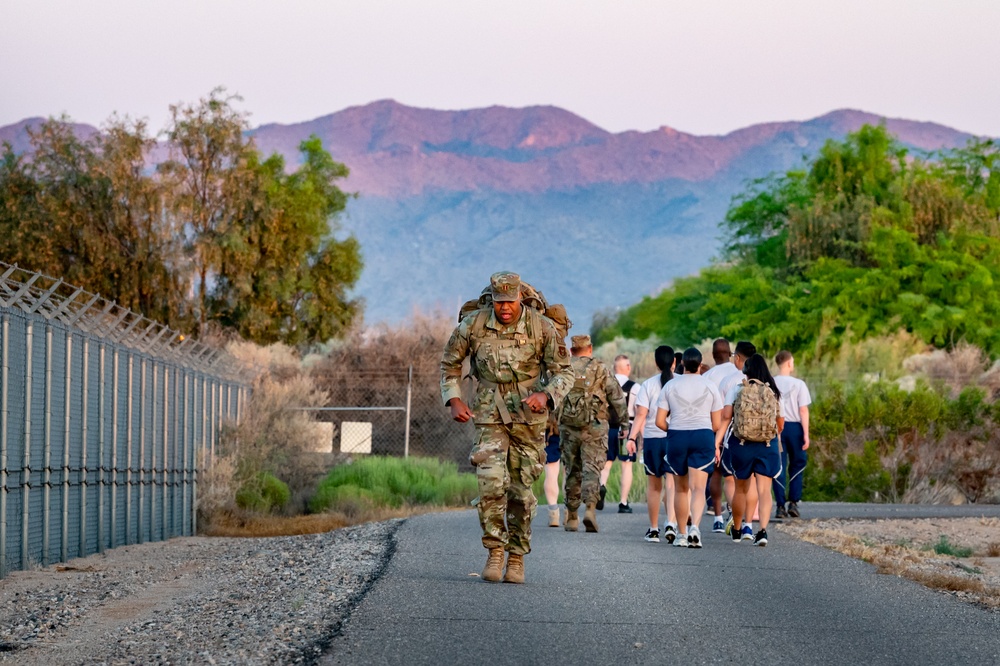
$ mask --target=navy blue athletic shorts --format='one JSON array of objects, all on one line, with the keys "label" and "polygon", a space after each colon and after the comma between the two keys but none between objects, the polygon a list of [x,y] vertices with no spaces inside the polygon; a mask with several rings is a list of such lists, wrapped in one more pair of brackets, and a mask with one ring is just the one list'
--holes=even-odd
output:
[{"label": "navy blue athletic shorts", "polygon": [[721,463],[719,467],[721,472],[724,477],[733,476],[733,465],[731,457],[731,448],[724,441],[720,459]]},{"label": "navy blue athletic shorts", "polygon": [[749,479],[753,473],[772,478],[779,475],[782,468],[779,444],[777,438],[768,442],[746,442],[742,444],[735,436],[731,436],[729,440],[730,457],[735,478],[743,480]]},{"label": "navy blue athletic shorts", "polygon": [[676,430],[668,429],[666,460],[668,472],[677,476],[685,476],[691,467],[711,474],[714,468],[715,458],[715,435],[711,429],[686,430]]},{"label": "navy blue athletic shorts", "polygon": [[642,442],[643,450],[643,463],[646,475],[663,478],[669,472],[666,465],[665,458],[667,447],[667,437],[658,437],[656,438],[643,438]]},{"label": "navy blue athletic shorts", "polygon": [[610,428],[609,433],[608,440],[607,461],[612,461],[616,460],[635,462],[636,460],[636,454],[634,454],[623,456],[619,455],[619,429],[615,428]]},{"label": "navy blue athletic shorts", "polygon": [[560,452],[560,440],[557,434],[548,436],[545,448],[546,460],[546,464],[548,464],[560,462],[561,457]]}]

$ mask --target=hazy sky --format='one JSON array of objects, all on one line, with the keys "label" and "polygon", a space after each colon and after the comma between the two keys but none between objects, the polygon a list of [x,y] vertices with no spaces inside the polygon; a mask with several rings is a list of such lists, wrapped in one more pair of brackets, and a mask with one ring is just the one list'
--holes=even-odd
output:
[{"label": "hazy sky", "polygon": [[170,103],[195,101],[219,84],[243,96],[253,124],[304,121],[351,106],[389,97],[410,105],[443,109],[551,104],[568,109],[609,130],[650,130],[663,125],[698,134],[721,134],[757,122],[811,118],[837,108],[857,108],[888,116],[933,121],[976,133],[1000,137],[1000,2],[897,0],[687,0],[528,0],[399,0],[395,1],[259,0],[0,0],[0,126],[31,116],[67,114],[74,120],[100,125],[113,112],[148,118],[154,131],[163,128]]}]

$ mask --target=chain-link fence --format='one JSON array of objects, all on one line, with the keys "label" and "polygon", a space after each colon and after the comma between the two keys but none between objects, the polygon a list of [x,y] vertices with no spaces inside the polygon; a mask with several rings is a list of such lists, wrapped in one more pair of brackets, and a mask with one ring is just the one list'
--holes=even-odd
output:
[{"label": "chain-link fence", "polygon": [[336,379],[323,383],[330,396],[329,406],[315,410],[316,420],[333,423],[333,452],[403,456],[428,456],[454,461],[463,469],[471,469],[468,458],[474,432],[473,425],[455,423],[440,398],[440,374],[435,367],[420,369],[414,366],[379,369],[357,369],[337,374]]},{"label": "chain-link fence", "polygon": [[222,423],[238,418],[246,403],[249,388],[227,353],[187,338],[163,325],[58,280],[0,263],[0,562],[0,577],[11,571],[87,555],[122,545],[196,533],[198,475],[214,452]]}]

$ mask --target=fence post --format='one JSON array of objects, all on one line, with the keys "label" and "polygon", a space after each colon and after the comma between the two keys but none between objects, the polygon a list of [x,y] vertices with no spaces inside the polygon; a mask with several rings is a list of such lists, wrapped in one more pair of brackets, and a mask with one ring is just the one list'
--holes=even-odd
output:
[{"label": "fence post", "polygon": [[161,478],[161,501],[160,505],[161,521],[160,540],[166,539],[168,531],[167,527],[168,509],[167,462],[169,424],[168,423],[170,402],[169,397],[169,379],[168,367],[164,363],[163,372],[163,404],[162,437]]},{"label": "fence post", "polygon": [[173,446],[170,495],[171,537],[183,533],[183,518],[181,522],[181,529],[178,530],[177,522],[178,512],[177,507],[179,498],[177,493],[181,487],[179,480],[179,448],[183,441],[181,428],[178,422],[181,416],[180,391],[180,383],[177,377],[182,373],[178,367],[174,365],[173,372],[174,378],[172,442]]},{"label": "fence post", "polygon": [[131,544],[132,504],[133,462],[133,450],[134,440],[133,436],[134,414],[134,355],[129,351],[128,356],[126,391],[127,399],[127,407],[126,420],[127,424],[126,447],[126,468],[125,491],[126,497],[125,514],[125,544]]},{"label": "fence post", "polygon": [[83,342],[82,371],[82,414],[81,437],[82,446],[81,459],[80,482],[81,501],[80,520],[79,550],[78,557],[87,555],[86,548],[87,488],[88,484],[87,456],[88,424],[89,365],[89,338],[84,337]]},{"label": "fence post", "polygon": [[8,474],[7,470],[8,444],[8,421],[9,417],[8,396],[9,366],[9,315],[5,312],[2,318],[0,342],[0,390],[0,442],[0,576],[5,576],[7,571],[6,558],[7,528],[7,490]]},{"label": "fence post", "polygon": [[66,372],[64,406],[64,442],[62,476],[62,523],[60,561],[64,562],[68,560],[69,516],[70,472],[71,423],[72,351],[72,333],[67,330],[66,339]]},{"label": "fence post", "polygon": [[145,515],[144,511],[145,487],[145,454],[146,432],[146,409],[147,381],[146,358],[140,358],[140,425],[139,448],[138,475],[138,515],[136,523],[137,535],[137,543],[143,543],[143,530]]},{"label": "fence post", "polygon": [[98,477],[97,552],[103,553],[105,549],[105,528],[104,513],[106,484],[105,480],[106,410],[106,368],[105,345],[103,341],[98,344],[98,358],[99,362],[98,383],[99,430],[98,443]]},{"label": "fence post", "polygon": [[32,359],[33,345],[33,322],[29,319],[27,324],[26,341],[25,413],[24,424],[24,445],[22,465],[21,488],[22,501],[21,568],[26,568],[28,564],[29,552],[29,541],[30,482],[31,424]]},{"label": "fence post", "polygon": [[112,384],[112,423],[110,481],[110,547],[114,549],[117,545],[117,502],[118,470],[117,466],[118,434],[119,388],[119,349],[114,347],[112,367],[113,371]]},{"label": "fence post", "polygon": [[189,377],[186,368],[182,370],[183,385],[182,414],[182,435],[181,440],[182,444],[181,501],[181,533],[185,534],[184,525],[188,515],[188,494],[190,490],[188,464],[189,458],[188,453],[189,433],[188,426],[189,404],[190,399],[189,384]]},{"label": "fence post", "polygon": [[404,445],[404,458],[408,458],[409,452],[410,433],[411,413],[412,384],[413,376],[413,367],[411,363],[408,372],[408,379],[406,393],[405,426]]},{"label": "fence post", "polygon": [[51,420],[52,412],[51,401],[52,379],[52,329],[51,324],[46,324],[45,369],[44,428],[43,507],[43,540],[41,561],[43,566],[49,564],[50,528],[51,474]]},{"label": "fence post", "polygon": [[151,360],[152,370],[152,375],[151,434],[150,445],[151,449],[150,488],[150,513],[149,536],[151,541],[153,538],[153,530],[155,525],[156,509],[156,479],[156,464],[157,456],[156,439],[157,435],[156,422],[157,393],[158,381],[158,365],[154,358]]}]

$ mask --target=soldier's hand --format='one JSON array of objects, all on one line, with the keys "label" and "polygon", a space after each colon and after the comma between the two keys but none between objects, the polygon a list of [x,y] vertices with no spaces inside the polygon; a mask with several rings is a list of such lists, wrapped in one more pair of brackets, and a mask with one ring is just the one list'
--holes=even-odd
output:
[{"label": "soldier's hand", "polygon": [[527,397],[524,402],[533,413],[540,413],[545,411],[548,401],[547,394],[543,392],[536,392]]},{"label": "soldier's hand", "polygon": [[453,420],[463,423],[467,422],[473,418],[473,413],[465,403],[459,398],[453,398],[449,404]]}]

